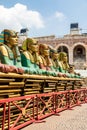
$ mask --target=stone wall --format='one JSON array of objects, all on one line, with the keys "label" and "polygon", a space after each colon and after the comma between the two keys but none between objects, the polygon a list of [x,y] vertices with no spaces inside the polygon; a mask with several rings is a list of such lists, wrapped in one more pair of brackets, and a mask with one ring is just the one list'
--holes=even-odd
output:
[{"label": "stone wall", "polygon": [[[87,67],[87,35],[69,35],[71,34],[67,35],[61,38],[57,38],[54,36],[55,37],[49,36],[49,37],[48,39],[46,35],[46,39],[45,37],[40,37],[36,38],[38,41],[38,43],[47,44],[58,50],[58,49],[61,45],[61,47],[66,47],[68,52],[68,56],[69,62],[70,64],[74,64],[75,65],[75,69],[84,69],[84,64],[86,69]],[[76,49],[75,48],[77,47],[81,49],[81,47],[83,48],[82,51],[84,50],[84,54],[83,54],[78,62],[77,61],[76,56],[73,55],[76,53]],[[83,60],[84,58],[84,62]],[[79,57],[78,58],[79,60]]]}]

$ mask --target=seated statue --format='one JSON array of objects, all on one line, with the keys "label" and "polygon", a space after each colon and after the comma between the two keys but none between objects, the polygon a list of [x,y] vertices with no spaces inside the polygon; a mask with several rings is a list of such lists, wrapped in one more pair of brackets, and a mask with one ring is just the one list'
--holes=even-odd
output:
[{"label": "seated statue", "polygon": [[26,67],[31,68],[32,74],[46,74],[46,71],[41,70],[39,67],[40,61],[40,57],[38,53],[38,45],[36,40],[31,38],[27,38],[24,42],[22,48],[24,50],[21,55],[22,63],[22,65]]},{"label": "seated statue", "polygon": [[20,53],[18,47],[18,40],[17,33],[16,32],[11,30],[5,29],[5,30],[1,32],[1,35],[2,39],[0,43],[0,60],[2,64],[8,64],[6,65],[5,65],[5,69],[7,65],[10,65],[12,69],[12,65],[13,67],[14,68],[20,68],[20,69],[25,71],[23,72],[28,72],[30,71],[26,68],[22,67],[21,62],[21,58]]},{"label": "seated statue", "polygon": [[52,48],[50,48],[50,56],[52,64],[52,68],[53,67],[55,71],[60,72],[61,75],[62,74],[62,75],[63,77],[67,77],[65,73],[64,75],[63,71],[62,73],[61,72],[59,69],[60,65],[60,63],[58,59],[58,54],[57,50],[56,50]]},{"label": "seated statue", "polygon": [[67,71],[68,73],[69,66],[67,58],[67,54],[64,52],[60,52],[58,57],[59,59],[59,68],[60,72],[66,73]]},{"label": "seated statue", "polygon": [[58,56],[58,52],[52,48],[50,48],[50,56],[52,63],[54,69],[59,72],[59,63]]},{"label": "seated statue", "polygon": [[40,63],[40,68],[46,70],[47,70],[48,74],[54,76],[63,76],[61,73],[57,72],[55,68],[53,66],[50,56],[49,50],[49,46],[48,46],[45,44],[40,44],[39,47],[39,52],[41,60]]},{"label": "seated statue", "polygon": [[67,58],[67,54],[64,52],[60,52],[59,55],[59,71],[66,74],[68,78],[69,77],[72,77],[70,73],[68,72],[69,68],[68,59]]},{"label": "seated statue", "polygon": [[0,51],[1,63],[11,65],[15,65],[19,67],[21,66],[21,64],[20,60],[21,62],[20,55],[17,44],[18,44],[18,42],[17,33],[13,31],[5,29],[1,34],[3,34],[4,40],[3,44],[0,46]]},{"label": "seated statue", "polygon": [[76,75],[73,69],[75,68],[73,68],[71,69],[68,63],[67,54],[64,52],[60,52],[59,55],[59,68],[60,72],[61,72],[65,73],[68,77],[75,78],[79,78],[79,75]]}]

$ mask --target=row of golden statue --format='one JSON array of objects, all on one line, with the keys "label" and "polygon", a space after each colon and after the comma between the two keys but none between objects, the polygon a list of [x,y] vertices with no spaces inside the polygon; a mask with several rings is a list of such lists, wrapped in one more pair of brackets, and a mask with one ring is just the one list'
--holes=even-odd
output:
[{"label": "row of golden statue", "polygon": [[54,49],[45,44],[38,44],[38,43],[35,39],[29,38],[26,39],[23,43],[21,50],[19,49],[18,44],[18,37],[16,32],[11,30],[6,29],[1,32],[0,37],[0,72],[8,73],[9,72],[22,74],[25,73],[32,74],[45,75],[50,76],[67,77],[76,78],[80,78],[80,74],[74,72],[74,66],[71,66],[68,64],[67,55],[65,52],[61,52],[59,53]]}]

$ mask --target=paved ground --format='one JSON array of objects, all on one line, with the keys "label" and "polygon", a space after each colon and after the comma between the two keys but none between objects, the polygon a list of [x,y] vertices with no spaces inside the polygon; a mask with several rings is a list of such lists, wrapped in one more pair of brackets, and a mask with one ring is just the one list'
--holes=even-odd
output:
[{"label": "paved ground", "polygon": [[20,130],[87,130],[87,104],[83,104],[82,106],[78,106],[73,108],[73,110],[66,110],[60,113],[60,116],[52,116],[45,119],[43,119],[47,122],[45,123],[34,123]]}]

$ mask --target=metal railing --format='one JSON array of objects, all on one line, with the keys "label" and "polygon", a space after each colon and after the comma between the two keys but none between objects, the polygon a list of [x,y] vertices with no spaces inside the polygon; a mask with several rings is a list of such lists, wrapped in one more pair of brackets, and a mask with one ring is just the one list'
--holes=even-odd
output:
[{"label": "metal railing", "polygon": [[10,130],[17,130],[21,128],[34,122],[39,121],[49,116],[54,115],[58,113],[67,109],[71,109],[71,108],[82,104],[83,103],[87,103],[87,90],[85,87],[84,89],[72,90],[57,92],[46,93],[33,95],[19,97],[11,98],[4,99],[0,100],[0,129],[5,130],[5,129]]}]

